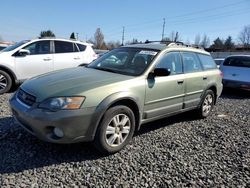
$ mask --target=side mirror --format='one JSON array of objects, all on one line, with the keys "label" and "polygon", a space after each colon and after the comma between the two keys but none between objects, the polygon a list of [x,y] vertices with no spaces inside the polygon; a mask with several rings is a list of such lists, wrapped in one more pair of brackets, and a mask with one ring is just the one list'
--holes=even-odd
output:
[{"label": "side mirror", "polygon": [[30,55],[30,51],[25,49],[20,49],[18,52],[19,57],[20,56],[23,56]]},{"label": "side mirror", "polygon": [[155,68],[153,74],[155,77],[157,76],[161,77],[159,76],[169,76],[171,72],[170,69],[160,68]]}]

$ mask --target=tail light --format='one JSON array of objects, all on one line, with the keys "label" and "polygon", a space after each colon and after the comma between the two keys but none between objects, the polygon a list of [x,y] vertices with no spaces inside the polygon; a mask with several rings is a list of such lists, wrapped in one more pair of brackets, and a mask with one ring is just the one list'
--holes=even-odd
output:
[{"label": "tail light", "polygon": [[221,70],[219,75],[222,77],[224,76],[222,71]]}]

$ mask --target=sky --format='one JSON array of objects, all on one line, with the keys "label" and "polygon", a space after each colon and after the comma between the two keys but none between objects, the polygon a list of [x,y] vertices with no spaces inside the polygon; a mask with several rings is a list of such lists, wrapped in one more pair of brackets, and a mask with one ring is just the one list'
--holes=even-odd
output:
[{"label": "sky", "polygon": [[164,37],[169,37],[172,31],[178,32],[182,41],[193,43],[197,34],[202,36],[206,34],[210,38],[210,43],[218,37],[225,39],[230,35],[236,43],[240,32],[244,26],[250,25],[250,0],[154,0],[65,0],[1,0],[0,5],[0,38],[5,41],[19,41],[25,39],[37,38],[42,30],[51,30],[55,33],[56,37],[63,38],[68,38],[73,31],[78,36],[79,40],[93,39],[96,29],[99,27],[104,35],[105,42],[114,41],[122,41],[122,32],[124,26],[124,41],[131,41],[136,38],[138,41],[153,40],[161,40],[163,29],[163,20],[165,17]]}]

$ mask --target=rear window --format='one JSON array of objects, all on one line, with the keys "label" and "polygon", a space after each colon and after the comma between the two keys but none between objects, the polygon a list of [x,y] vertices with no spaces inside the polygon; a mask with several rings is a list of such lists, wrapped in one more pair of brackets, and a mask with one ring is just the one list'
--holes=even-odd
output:
[{"label": "rear window", "polygon": [[226,59],[223,64],[224,66],[228,66],[241,67],[245,67],[250,68],[250,57],[230,57]]},{"label": "rear window", "polygon": [[206,70],[210,69],[214,69],[218,67],[217,66],[215,62],[214,61],[211,56],[202,54],[198,54],[198,56],[201,62],[204,69]]}]

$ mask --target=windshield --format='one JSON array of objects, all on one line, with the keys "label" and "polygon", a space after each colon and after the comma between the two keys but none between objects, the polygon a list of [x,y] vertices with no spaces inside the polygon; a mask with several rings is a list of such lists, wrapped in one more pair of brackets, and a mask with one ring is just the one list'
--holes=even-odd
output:
[{"label": "windshield", "polygon": [[10,46],[3,49],[2,52],[8,52],[13,50],[28,42],[28,40],[25,40],[18,42],[13,45]]},{"label": "windshield", "polygon": [[150,64],[159,51],[155,50],[148,49],[134,48],[128,48],[125,47],[121,48],[115,49],[105,54],[99,58],[89,65],[87,67],[101,70],[106,71],[122,74],[135,76],[140,75],[143,73]]}]

